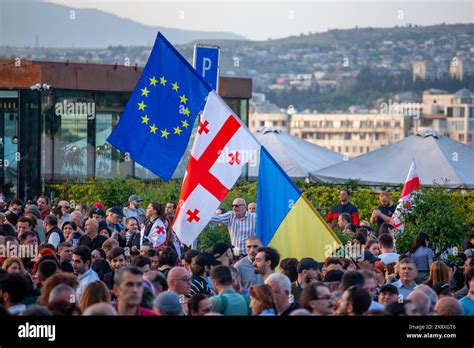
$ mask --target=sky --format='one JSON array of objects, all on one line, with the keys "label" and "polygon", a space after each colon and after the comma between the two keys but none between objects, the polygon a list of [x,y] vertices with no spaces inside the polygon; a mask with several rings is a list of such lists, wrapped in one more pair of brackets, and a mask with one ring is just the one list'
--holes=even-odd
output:
[{"label": "sky", "polygon": [[474,23],[474,0],[409,0],[405,1],[377,0],[306,0],[302,1],[274,0],[239,1],[229,0],[174,0],[48,0],[50,2],[77,8],[94,8],[148,25],[194,30],[215,31],[226,31],[242,35],[251,40],[263,40],[280,38],[312,32],[323,32],[333,28],[376,27],[390,27],[409,24],[424,25],[463,23]]}]

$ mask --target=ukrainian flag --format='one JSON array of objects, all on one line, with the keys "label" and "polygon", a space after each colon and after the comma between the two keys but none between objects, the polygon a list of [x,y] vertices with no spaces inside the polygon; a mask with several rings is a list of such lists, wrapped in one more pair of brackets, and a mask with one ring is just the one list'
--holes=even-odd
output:
[{"label": "ukrainian flag", "polygon": [[293,257],[300,259],[304,257],[311,257],[319,261],[323,260],[342,245],[339,239],[295,184],[271,156],[267,150],[262,146],[260,156],[260,162],[257,189],[257,226],[256,233],[261,238],[263,245],[277,249],[282,258]]}]

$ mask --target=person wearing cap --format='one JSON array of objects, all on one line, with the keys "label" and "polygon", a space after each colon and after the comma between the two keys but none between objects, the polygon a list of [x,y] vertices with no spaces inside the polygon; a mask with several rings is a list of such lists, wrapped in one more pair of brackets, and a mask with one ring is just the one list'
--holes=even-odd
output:
[{"label": "person wearing cap", "polygon": [[100,223],[104,221],[105,221],[105,211],[99,208],[92,208],[89,213],[89,218],[92,218],[96,220]]},{"label": "person wearing cap", "polygon": [[223,242],[219,242],[214,245],[211,252],[214,257],[215,258],[223,265],[230,266],[232,263],[233,258],[232,247],[228,244]]},{"label": "person wearing cap", "polygon": [[380,289],[380,291],[378,297],[378,303],[382,305],[385,308],[389,303],[394,302],[398,300],[399,293],[397,287],[391,284],[384,284]]},{"label": "person wearing cap", "polygon": [[116,239],[121,247],[125,247],[126,242],[125,237],[124,228],[121,222],[124,217],[123,210],[118,207],[113,207],[108,209],[108,213],[105,221],[107,226],[111,233],[111,238]]},{"label": "person wearing cap", "polygon": [[188,297],[192,296],[199,293],[203,294],[209,297],[213,295],[213,293],[209,287],[207,278],[211,272],[211,268],[220,264],[211,253],[203,252],[196,256],[192,261],[191,268],[192,276],[190,292],[189,291]]},{"label": "person wearing cap", "polygon": [[296,281],[292,285],[291,292],[296,300],[299,301],[301,295],[304,289],[310,284],[314,283],[318,281],[320,276],[320,271],[322,268],[323,264],[317,262],[312,258],[302,258],[299,262],[297,266],[298,277]]},{"label": "person wearing cap", "polygon": [[227,227],[230,237],[231,243],[235,248],[234,252],[239,255],[246,256],[247,252],[245,246],[246,240],[251,236],[256,235],[256,214],[248,212],[246,201],[242,198],[236,198],[232,203],[232,211],[227,212],[222,214],[213,216],[210,221],[211,224],[221,224]]},{"label": "person wearing cap", "polygon": [[139,221],[139,225],[140,225],[144,222],[146,218],[146,214],[145,212],[140,206],[142,199],[140,196],[133,194],[135,195],[131,195],[128,199],[128,204],[127,206],[123,208],[123,214],[125,218],[134,217]]},{"label": "person wearing cap", "polygon": [[63,200],[58,203],[58,206],[61,210],[62,214],[61,221],[61,225],[63,222],[70,221],[70,205],[68,201],[64,200]]},{"label": "person wearing cap", "polygon": [[154,301],[153,306],[154,310],[161,316],[180,316],[184,315],[183,309],[180,302],[180,298],[175,292],[166,291],[159,294]]}]

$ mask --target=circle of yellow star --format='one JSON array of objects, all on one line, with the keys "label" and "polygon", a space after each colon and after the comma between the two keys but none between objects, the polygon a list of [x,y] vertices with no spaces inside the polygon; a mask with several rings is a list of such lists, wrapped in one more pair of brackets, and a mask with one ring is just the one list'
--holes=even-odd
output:
[{"label": "circle of yellow star", "polygon": [[143,123],[148,124],[149,119],[147,115],[146,115],[142,117],[142,125]]},{"label": "circle of yellow star", "polygon": [[169,133],[166,129],[165,129],[161,131],[161,137],[165,137],[167,140]]},{"label": "circle of yellow star", "polygon": [[189,125],[187,121],[186,120],[182,120],[184,121],[181,121],[182,125],[182,127],[187,128],[188,128]]},{"label": "circle of yellow star", "polygon": [[177,92],[178,92],[179,87],[177,83],[178,82],[176,82],[171,85],[173,86],[172,89]]},{"label": "circle of yellow star", "polygon": [[148,97],[149,91],[147,88],[148,87],[144,87],[142,90],[141,88],[142,94],[140,95]]},{"label": "circle of yellow star", "polygon": [[144,111],[146,106],[143,101],[140,103],[138,103],[138,110],[140,110]]},{"label": "circle of yellow star", "polygon": [[165,76],[161,76],[160,79],[160,84],[164,86],[166,85],[167,81],[164,77]]},{"label": "circle of yellow star", "polygon": [[182,131],[179,127],[180,126],[174,128],[174,134],[176,134],[180,135]]},{"label": "circle of yellow star", "polygon": [[186,107],[183,112],[184,115],[189,116],[190,112],[188,108],[189,107]]},{"label": "circle of yellow star", "polygon": [[154,125],[156,124],[154,124],[150,126],[150,132],[156,134],[157,129],[159,129]]},{"label": "circle of yellow star", "polygon": [[181,95],[183,96],[180,96],[180,103],[186,104],[187,100],[188,100],[185,95]]},{"label": "circle of yellow star", "polygon": [[153,77],[149,79],[150,81],[150,85],[156,86],[157,81],[154,75]]}]

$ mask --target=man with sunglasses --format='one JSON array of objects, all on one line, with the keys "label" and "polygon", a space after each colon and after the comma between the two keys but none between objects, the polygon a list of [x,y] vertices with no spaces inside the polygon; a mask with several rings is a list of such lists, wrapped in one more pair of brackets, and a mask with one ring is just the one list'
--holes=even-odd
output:
[{"label": "man with sunglasses", "polygon": [[234,251],[237,255],[246,256],[247,252],[245,244],[246,240],[251,236],[256,235],[256,214],[247,211],[247,206],[246,201],[242,198],[235,198],[232,204],[232,211],[230,211],[220,215],[216,215],[211,219],[210,223],[217,224],[222,224],[227,227],[230,235],[231,243],[235,248]]},{"label": "man with sunglasses", "polygon": [[237,270],[241,277],[242,285],[245,289],[249,289],[253,285],[259,285],[264,283],[263,278],[260,274],[256,274],[255,270],[255,266],[253,264],[259,248],[262,246],[261,240],[256,236],[250,236],[246,241],[246,246],[247,256],[238,261],[234,266]]}]

